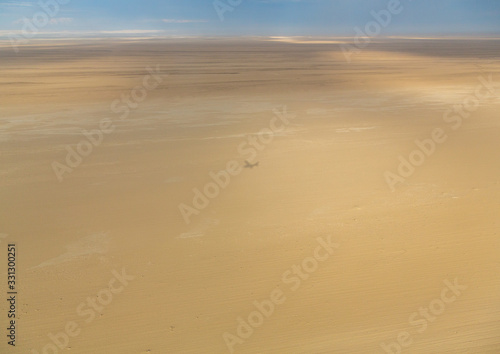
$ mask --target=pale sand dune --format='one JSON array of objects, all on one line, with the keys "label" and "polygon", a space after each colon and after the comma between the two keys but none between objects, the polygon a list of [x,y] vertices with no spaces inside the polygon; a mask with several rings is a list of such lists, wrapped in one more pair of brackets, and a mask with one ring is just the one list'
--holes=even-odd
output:
[{"label": "pale sand dune", "polygon": [[[255,308],[253,302],[267,300],[276,288],[287,297],[252,335],[234,346],[235,353],[384,353],[381,344],[396,341],[399,332],[408,331],[412,342],[403,353],[465,353],[492,354],[500,353],[500,243],[499,239],[500,157],[500,68],[497,59],[500,41],[387,39],[373,44],[346,64],[337,44],[318,41],[184,40],[34,42],[17,54],[1,47],[0,105],[0,243],[18,243],[19,299],[18,353],[40,351],[73,320],[81,331],[67,343],[73,353],[229,353],[222,333],[236,334],[239,316],[246,319]],[[223,170],[231,159],[243,163],[249,156],[238,153],[238,146],[259,133],[285,105],[294,118],[256,157],[259,167],[243,169],[187,226],[179,210],[179,203],[192,204],[193,188],[201,189],[212,180],[208,173]],[[449,138],[392,193],[384,178],[385,171],[397,171],[400,155],[407,158],[416,147],[414,140],[429,139],[434,128],[442,128]],[[103,118],[110,118],[116,127],[60,184],[51,166],[53,161],[65,162],[67,143],[73,147],[85,138],[80,131],[96,129]],[[480,102],[480,107],[455,131],[443,118],[443,113],[474,92],[480,75],[490,75],[497,81],[495,95]],[[164,81],[124,120],[110,110],[111,103],[134,88],[159,63]],[[319,236],[341,245],[294,292],[282,276],[316,251]],[[411,325],[409,318],[422,307],[437,306],[446,283],[455,281],[468,287],[423,329],[423,321]],[[123,268],[135,278],[108,299],[104,290]],[[106,302],[92,311],[87,299]],[[2,315],[8,310],[5,300],[0,306]],[[0,271],[5,280],[5,266]]]}]

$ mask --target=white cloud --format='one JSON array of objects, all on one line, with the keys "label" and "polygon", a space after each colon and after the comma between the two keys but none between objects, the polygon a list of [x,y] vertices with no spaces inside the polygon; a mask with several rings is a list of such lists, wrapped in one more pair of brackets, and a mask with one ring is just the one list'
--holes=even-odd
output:
[{"label": "white cloud", "polygon": [[[131,36],[158,35],[172,35],[173,30],[168,31],[164,30],[153,30],[131,29],[125,30],[113,30],[91,31],[40,31],[36,34],[41,38],[93,38],[103,36],[111,36],[115,37]],[[6,39],[12,35],[23,36],[23,31],[19,28],[14,30],[0,30],[0,47],[3,46],[2,40]]]},{"label": "white cloud", "polygon": [[6,2],[0,3],[0,7],[31,7],[35,6],[35,4],[31,2],[24,2],[20,1],[18,2]]},{"label": "white cloud", "polygon": [[198,20],[180,19],[162,19],[161,21],[165,23],[202,23],[209,22],[206,20]]},{"label": "white cloud", "polygon": [[[62,17],[58,18],[51,18],[49,21],[49,23],[53,25],[66,24],[72,23],[74,19],[73,18],[65,17]],[[19,25],[20,24],[24,24],[26,19],[22,18],[13,22],[13,24]]]},{"label": "white cloud", "polygon": [[53,18],[50,20],[50,24],[56,24],[54,25],[63,24],[68,24],[73,22],[73,18],[65,17],[61,17],[59,18]]},{"label": "white cloud", "polygon": [[163,32],[160,30],[147,30],[135,29],[131,29],[129,30],[113,30],[103,31],[99,31],[96,33],[109,34],[135,34],[152,33],[156,33]]}]

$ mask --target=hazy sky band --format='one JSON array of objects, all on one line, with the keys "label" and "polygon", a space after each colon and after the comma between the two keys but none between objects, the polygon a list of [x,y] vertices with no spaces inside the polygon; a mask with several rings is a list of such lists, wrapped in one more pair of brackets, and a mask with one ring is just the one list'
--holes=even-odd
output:
[{"label": "hazy sky band", "polygon": [[[50,17],[50,23],[42,29],[46,32],[136,31],[144,33],[155,31],[169,35],[247,35],[270,36],[319,35],[353,35],[355,27],[363,27],[368,22],[373,20],[373,13],[387,8],[388,1],[376,0],[242,0],[240,5],[235,6],[224,14],[224,21],[220,20],[212,0],[71,0],[68,4],[61,5],[56,14]],[[500,0],[401,0],[402,12],[393,18],[389,26],[384,29],[384,34],[391,35],[428,34],[500,34]],[[27,1],[0,1],[0,31],[21,30],[24,23],[23,18],[31,19],[43,9],[40,3],[48,3],[55,0]],[[230,0],[218,0],[225,4]]]}]

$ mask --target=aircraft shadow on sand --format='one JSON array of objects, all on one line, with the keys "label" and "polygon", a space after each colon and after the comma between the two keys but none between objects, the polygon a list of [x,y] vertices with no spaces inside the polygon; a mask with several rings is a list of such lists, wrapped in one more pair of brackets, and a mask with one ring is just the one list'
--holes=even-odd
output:
[{"label": "aircraft shadow on sand", "polygon": [[259,166],[259,162],[257,162],[253,164],[249,163],[246,159],[245,162],[244,168],[249,168],[251,169],[255,167]]}]

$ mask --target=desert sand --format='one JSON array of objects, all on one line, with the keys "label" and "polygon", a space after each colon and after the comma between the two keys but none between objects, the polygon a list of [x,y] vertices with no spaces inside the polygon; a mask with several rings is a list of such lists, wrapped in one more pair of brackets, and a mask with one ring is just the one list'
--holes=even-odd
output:
[{"label": "desert sand", "polygon": [[[0,212],[1,280],[7,284],[7,243],[17,244],[17,343],[13,349],[2,335],[1,353],[132,353],[289,353],[300,354],[341,353],[462,353],[495,354],[500,352],[500,207],[500,65],[498,61],[499,39],[378,39],[346,61],[336,39],[262,39],[189,39],[35,40],[14,53],[5,42],[0,49]],[[2,327],[8,326],[8,302],[1,301]],[[79,143],[87,156],[71,157],[66,162],[68,151],[77,151]],[[212,197],[193,198],[208,185]],[[147,94],[123,103],[135,91]],[[241,169],[246,160],[260,165]],[[234,174],[223,172],[229,165],[235,168]],[[220,186],[214,185],[214,175],[218,175]]]}]

